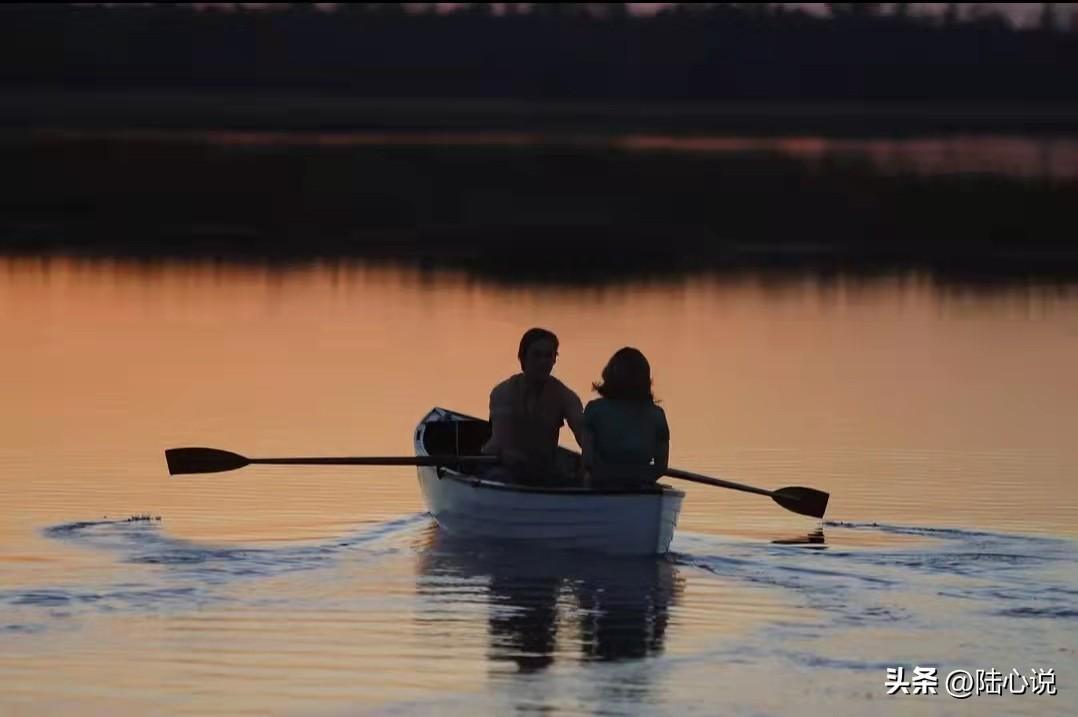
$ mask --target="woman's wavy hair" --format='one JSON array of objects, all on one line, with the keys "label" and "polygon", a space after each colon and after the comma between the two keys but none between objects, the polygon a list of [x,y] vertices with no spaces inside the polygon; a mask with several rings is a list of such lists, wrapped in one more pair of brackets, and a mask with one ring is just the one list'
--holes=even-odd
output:
[{"label": "woman's wavy hair", "polygon": [[593,390],[605,398],[654,402],[650,365],[644,355],[637,348],[625,347],[616,351],[602,371],[602,382],[593,384]]}]

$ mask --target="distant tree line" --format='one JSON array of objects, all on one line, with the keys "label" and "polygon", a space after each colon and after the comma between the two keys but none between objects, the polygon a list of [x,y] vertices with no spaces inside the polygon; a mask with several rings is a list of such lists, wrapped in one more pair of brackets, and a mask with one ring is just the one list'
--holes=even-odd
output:
[{"label": "distant tree line", "polygon": [[943,14],[930,17],[916,12],[911,3],[830,3],[830,15],[816,15],[774,3],[682,3],[649,17],[632,15],[625,3],[468,3],[451,13],[436,12],[433,3],[342,3],[332,12],[301,3],[271,10],[196,11],[190,4],[99,5],[0,3],[0,87],[33,88],[223,90],[280,90],[385,97],[502,97],[528,99],[835,100],[839,99],[1053,101],[1078,99],[1078,36],[1049,2],[1035,27],[1017,28],[985,4],[951,3]]}]

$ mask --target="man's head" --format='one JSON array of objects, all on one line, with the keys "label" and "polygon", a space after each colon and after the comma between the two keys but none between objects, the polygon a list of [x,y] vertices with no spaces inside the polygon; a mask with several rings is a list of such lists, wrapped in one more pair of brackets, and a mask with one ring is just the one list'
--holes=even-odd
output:
[{"label": "man's head", "polygon": [[532,328],[525,332],[520,341],[518,355],[522,370],[526,378],[530,380],[542,380],[549,376],[556,361],[558,350],[558,340],[554,332],[541,328]]}]

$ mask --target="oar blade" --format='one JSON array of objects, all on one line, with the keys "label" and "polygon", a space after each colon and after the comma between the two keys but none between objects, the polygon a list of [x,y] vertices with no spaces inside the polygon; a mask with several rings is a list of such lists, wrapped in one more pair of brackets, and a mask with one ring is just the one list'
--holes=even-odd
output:
[{"label": "oar blade", "polygon": [[169,448],[165,452],[166,460],[170,475],[210,473],[234,470],[248,465],[250,461],[244,456],[227,451],[217,449],[198,447]]},{"label": "oar blade", "polygon": [[817,518],[823,518],[829,498],[829,493],[810,488],[796,486],[794,487],[785,487],[772,492],[771,497],[781,506],[793,512]]}]

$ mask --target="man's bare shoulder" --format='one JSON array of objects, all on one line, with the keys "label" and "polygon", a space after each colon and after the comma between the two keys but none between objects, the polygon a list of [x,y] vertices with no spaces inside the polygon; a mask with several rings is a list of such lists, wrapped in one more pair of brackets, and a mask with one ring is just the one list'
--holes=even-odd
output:
[{"label": "man's bare shoulder", "polygon": [[565,401],[570,405],[581,405],[581,400],[577,394],[569,387],[554,376],[550,376],[550,380],[563,399]]},{"label": "man's bare shoulder", "polygon": [[514,389],[523,374],[516,374],[499,383],[491,390],[490,397],[492,401],[507,398],[513,395]]}]

